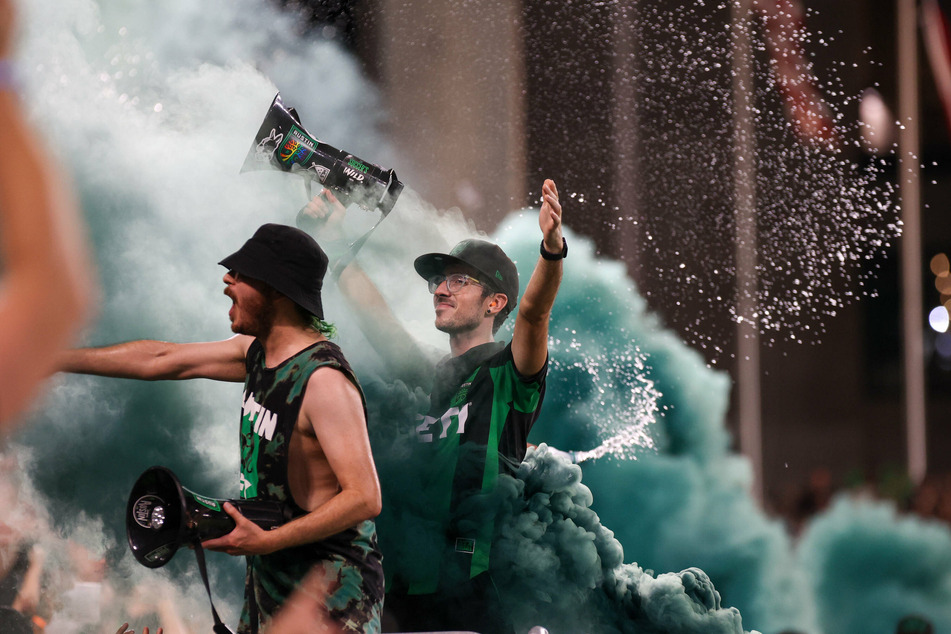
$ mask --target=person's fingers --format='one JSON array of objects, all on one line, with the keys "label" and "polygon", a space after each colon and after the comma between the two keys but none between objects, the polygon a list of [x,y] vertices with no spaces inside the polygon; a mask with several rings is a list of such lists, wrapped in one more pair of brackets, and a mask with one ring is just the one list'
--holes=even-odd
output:
[{"label": "person's fingers", "polygon": [[305,208],[308,214],[309,215],[316,218],[323,218],[328,212],[327,206],[321,196],[322,195],[316,195],[308,202]]}]

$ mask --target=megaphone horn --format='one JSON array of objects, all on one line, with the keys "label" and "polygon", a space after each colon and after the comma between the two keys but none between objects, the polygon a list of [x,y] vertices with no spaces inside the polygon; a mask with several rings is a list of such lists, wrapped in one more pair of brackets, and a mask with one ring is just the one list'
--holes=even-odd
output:
[{"label": "megaphone horn", "polygon": [[146,470],[137,480],[132,489],[127,503],[126,522],[128,543],[136,560],[146,567],[157,568],[165,565],[183,544],[203,541],[222,536],[232,531],[236,525],[223,509],[224,502],[230,502],[246,517],[266,530],[282,525],[291,519],[291,511],[286,505],[273,501],[233,499],[227,500],[203,496],[183,487],[174,473],[165,467],[155,466]]},{"label": "megaphone horn", "polygon": [[305,130],[295,109],[284,105],[279,92],[273,100],[247,154],[241,171],[272,169],[296,173],[308,179],[308,183],[315,181],[332,190],[337,198],[345,205],[353,203],[369,211],[379,209],[385,217],[391,211],[404,187],[393,169],[386,169],[322,142]]}]

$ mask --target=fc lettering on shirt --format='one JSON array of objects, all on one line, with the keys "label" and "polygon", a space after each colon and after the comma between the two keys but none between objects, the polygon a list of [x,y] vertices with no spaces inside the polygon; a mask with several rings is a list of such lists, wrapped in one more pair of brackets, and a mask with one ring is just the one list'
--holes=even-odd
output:
[{"label": "fc lettering on shirt", "polygon": [[[416,427],[417,436],[420,442],[433,442],[435,433],[438,428],[439,431],[438,439],[446,438],[451,427],[455,424],[455,433],[460,434],[465,433],[465,427],[468,416],[468,412],[470,403],[467,403],[461,407],[451,407],[444,414],[438,418],[430,416],[417,415],[417,420],[419,424]],[[438,422],[440,427],[434,428]]]},{"label": "fc lettering on shirt", "polygon": [[247,422],[250,428],[253,424],[253,429],[254,433],[270,441],[272,439],[277,423],[277,418],[276,414],[270,411],[254,400],[254,393],[244,394],[244,402],[242,408],[242,416]]}]

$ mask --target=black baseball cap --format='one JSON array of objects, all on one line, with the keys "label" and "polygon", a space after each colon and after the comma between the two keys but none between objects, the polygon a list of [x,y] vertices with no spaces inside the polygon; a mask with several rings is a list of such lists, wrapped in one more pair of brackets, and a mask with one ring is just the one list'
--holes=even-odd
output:
[{"label": "black baseball cap", "polygon": [[220,261],[220,265],[244,275],[264,282],[318,318],[323,319],[321,292],[323,279],[328,267],[328,258],[313,237],[297,228],[284,225],[270,223],[261,226],[239,250]]},{"label": "black baseball cap", "polygon": [[509,310],[517,304],[519,293],[519,284],[517,268],[514,263],[501,248],[490,242],[474,239],[460,241],[448,254],[431,253],[420,256],[413,263],[418,274],[428,281],[432,276],[443,274],[446,267],[451,264],[463,264],[476,270],[480,275],[479,281],[487,284],[492,288],[506,295],[508,300],[507,306]]}]

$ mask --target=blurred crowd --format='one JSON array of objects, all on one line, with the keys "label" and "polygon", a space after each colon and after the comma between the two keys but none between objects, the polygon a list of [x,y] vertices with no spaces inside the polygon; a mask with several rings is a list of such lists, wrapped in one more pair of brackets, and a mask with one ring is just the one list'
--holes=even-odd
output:
[{"label": "blurred crowd", "polygon": [[161,624],[166,634],[183,634],[201,629],[189,621],[184,608],[192,603],[177,587],[160,575],[148,575],[146,583],[134,583],[135,573],[117,576],[118,570],[108,571],[105,543],[84,543],[82,537],[65,538],[51,528],[44,507],[28,482],[24,481],[20,462],[12,453],[0,454],[0,570],[0,634],[78,634],[82,632],[112,632],[124,621],[144,624]]},{"label": "blurred crowd", "polygon": [[799,535],[813,517],[825,510],[836,496],[843,494],[890,501],[901,511],[924,519],[937,520],[951,526],[951,473],[930,473],[920,484],[915,485],[901,469],[886,470],[876,477],[852,473],[838,480],[828,467],[816,467],[810,472],[806,481],[797,486],[786,488],[773,502],[773,511],[786,521],[792,534]]},{"label": "blurred crowd", "polygon": [[928,518],[935,518],[951,525],[951,473],[943,473],[928,475],[924,480],[915,490],[908,504],[908,508],[917,515]]}]

